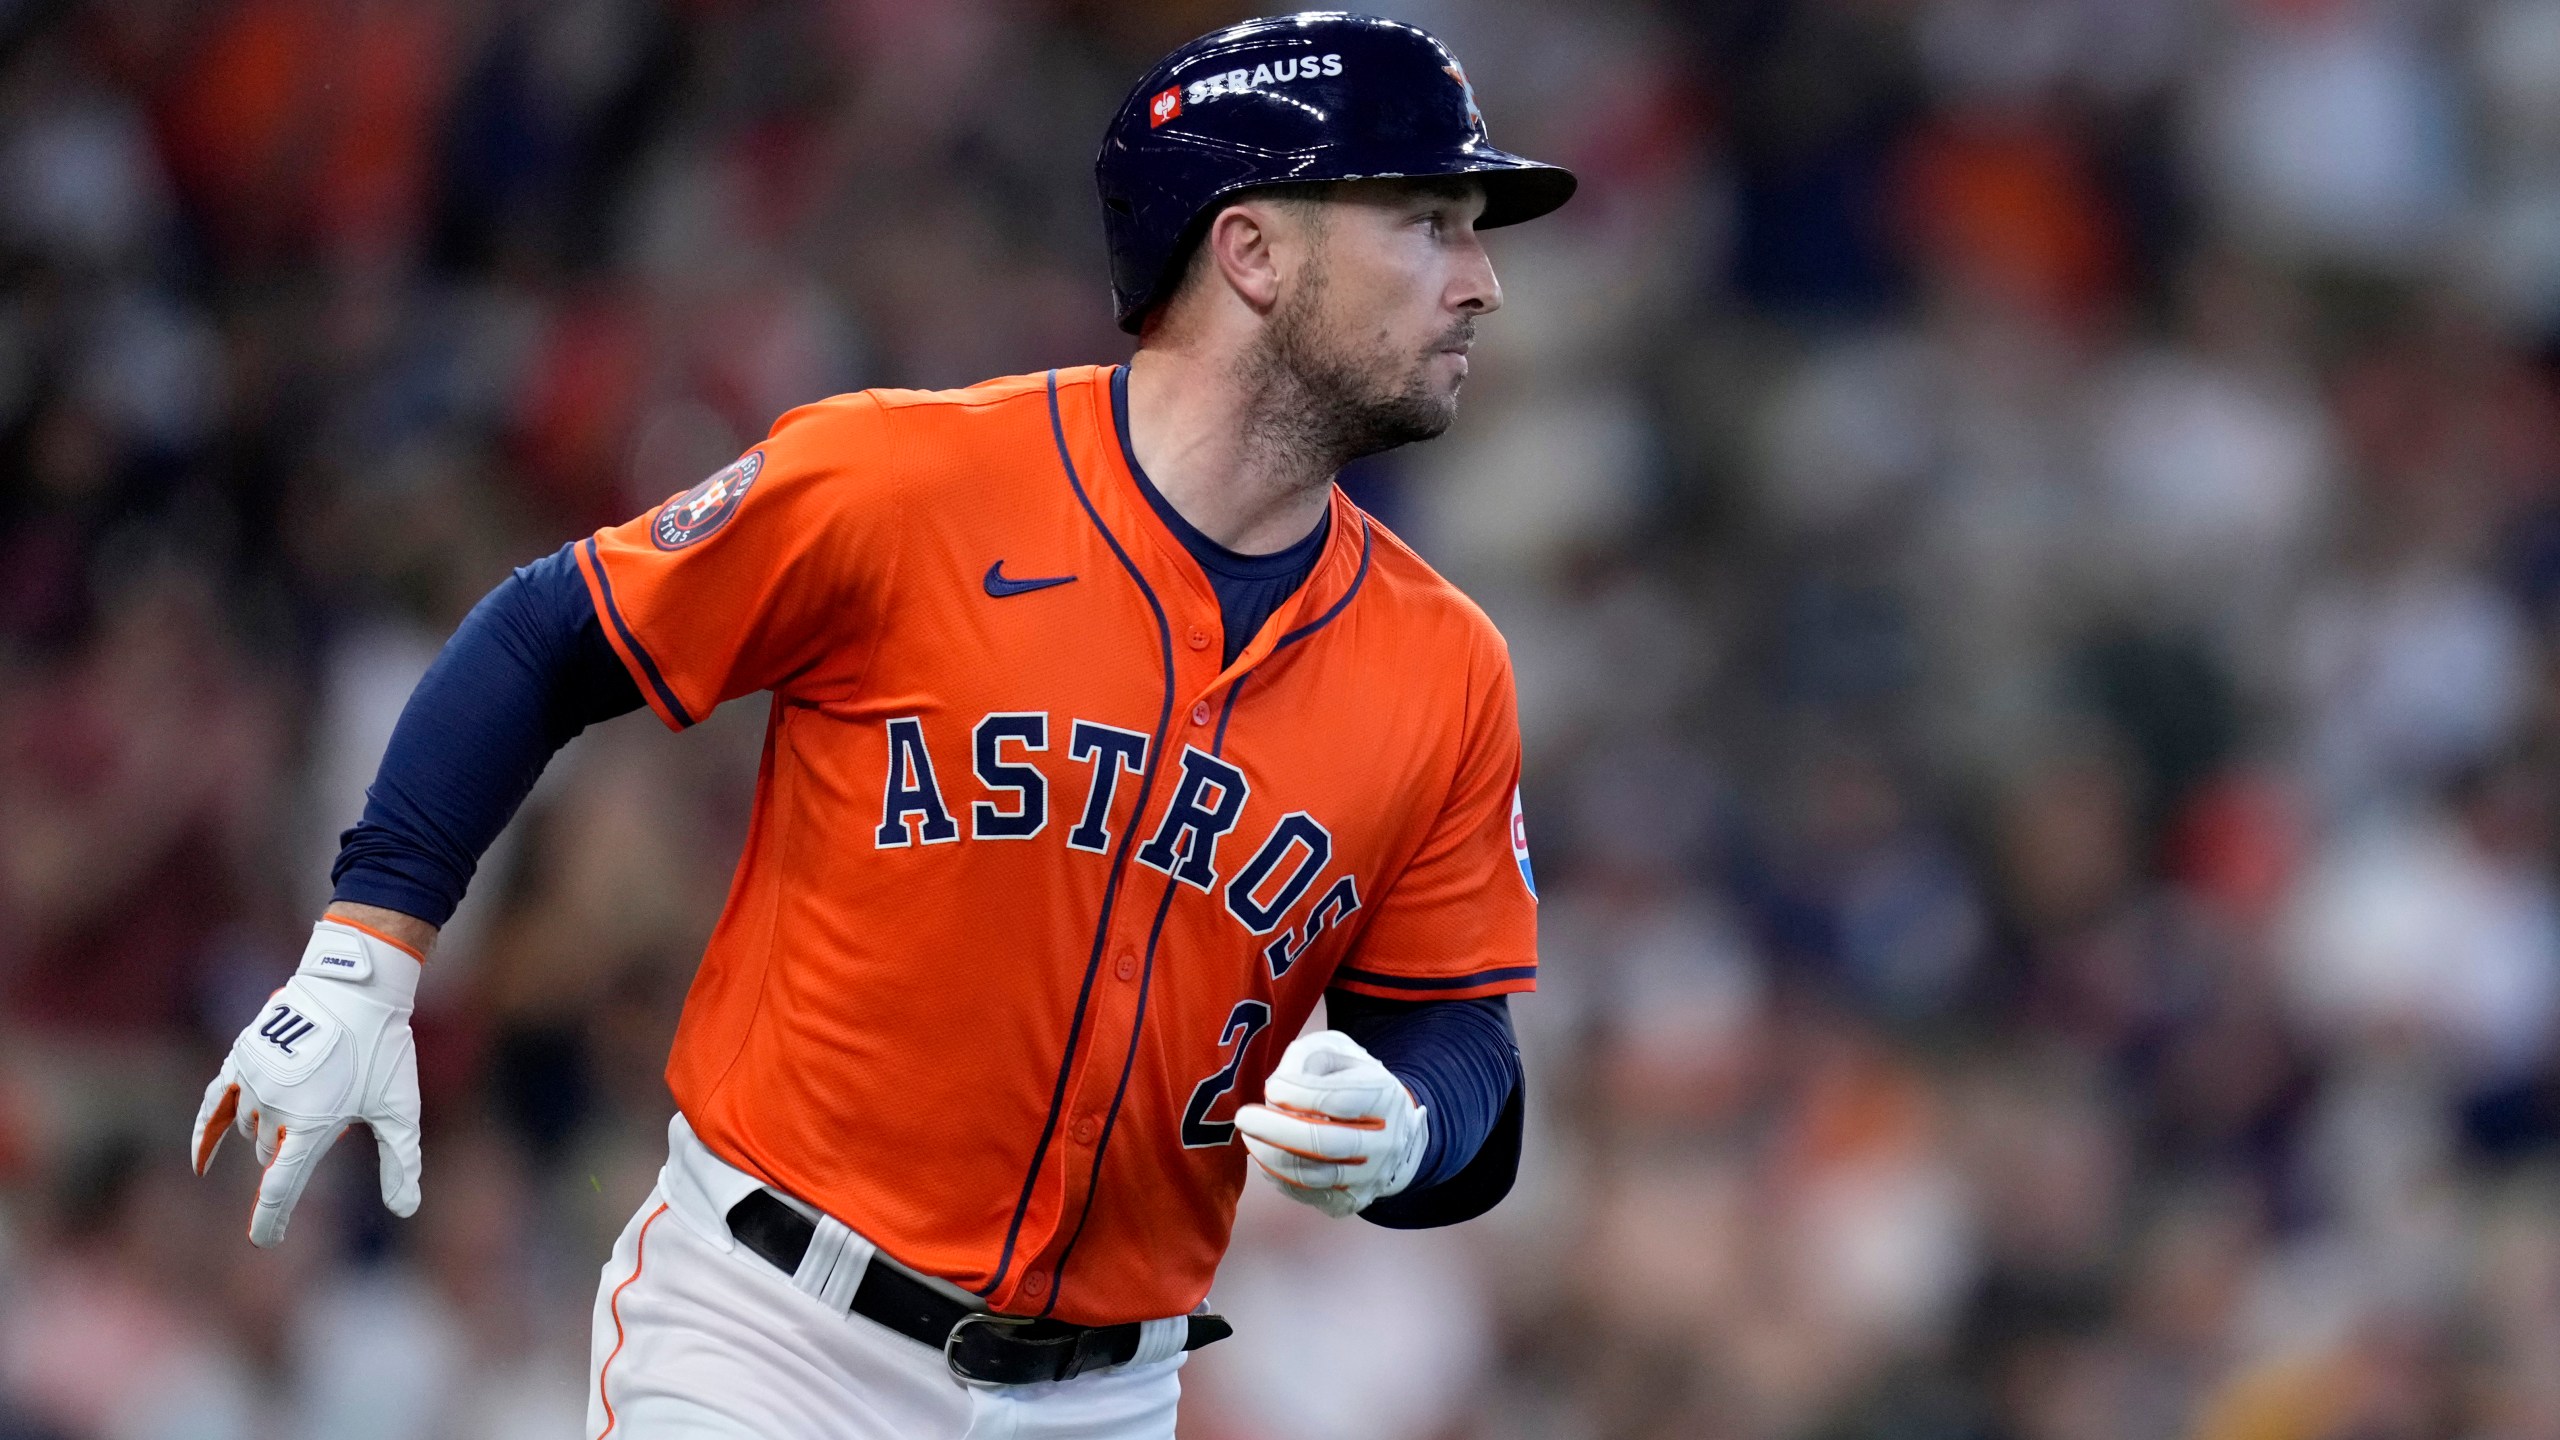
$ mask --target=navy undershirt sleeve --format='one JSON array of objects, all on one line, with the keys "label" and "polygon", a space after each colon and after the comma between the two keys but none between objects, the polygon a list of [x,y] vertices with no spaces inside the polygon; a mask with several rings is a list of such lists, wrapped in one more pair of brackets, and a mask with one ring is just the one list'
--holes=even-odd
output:
[{"label": "navy undershirt sleeve", "polygon": [[1328,1022],[1383,1062],[1429,1111],[1429,1140],[1419,1171],[1406,1189],[1363,1210],[1364,1217],[1399,1229],[1447,1225],[1482,1213],[1507,1193],[1516,1170],[1525,1079],[1505,997],[1438,1001],[1391,1001],[1335,989],[1326,992]]},{"label": "navy undershirt sleeve", "polygon": [[554,753],[588,725],[640,708],[643,698],[606,638],[570,546],[516,571],[471,611],[412,693],[395,728],[358,824],[344,833],[332,874],[336,900],[380,906],[441,926],[452,916],[483,854],[515,812]]}]

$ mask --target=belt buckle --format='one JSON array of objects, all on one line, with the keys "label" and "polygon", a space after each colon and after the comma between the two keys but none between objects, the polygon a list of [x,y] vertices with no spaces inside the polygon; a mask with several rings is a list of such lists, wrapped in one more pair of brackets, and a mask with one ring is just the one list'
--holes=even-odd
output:
[{"label": "belt buckle", "polygon": [[1003,1388],[1018,1382],[981,1378],[965,1369],[958,1350],[967,1332],[975,1325],[1000,1330],[1018,1329],[1035,1323],[1035,1317],[998,1315],[986,1312],[972,1312],[956,1321],[946,1336],[943,1349],[947,1366],[955,1377],[967,1384],[988,1388]]}]

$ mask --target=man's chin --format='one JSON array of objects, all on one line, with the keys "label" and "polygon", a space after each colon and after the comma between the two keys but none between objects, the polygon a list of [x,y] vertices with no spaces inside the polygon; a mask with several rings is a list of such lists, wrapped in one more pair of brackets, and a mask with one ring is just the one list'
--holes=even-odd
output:
[{"label": "man's chin", "polygon": [[1453,373],[1440,364],[1436,356],[1411,376],[1398,398],[1397,408],[1403,411],[1417,424],[1429,424],[1431,436],[1445,429],[1454,421],[1460,392],[1466,379],[1465,356],[1452,356],[1459,363]]},{"label": "man's chin", "polygon": [[1458,406],[1457,392],[1454,388],[1430,409],[1430,413],[1414,438],[1418,440],[1434,439],[1449,429],[1454,423]]},{"label": "man's chin", "polygon": [[1447,430],[1454,421],[1456,406],[1455,392],[1435,393],[1417,389],[1370,411],[1358,431],[1351,435],[1354,456],[1380,453],[1408,444],[1434,439]]},{"label": "man's chin", "polygon": [[1436,438],[1453,424],[1457,413],[1460,393],[1465,378],[1462,374],[1449,382],[1445,388],[1427,392],[1424,405],[1419,407],[1425,432],[1417,435],[1417,439]]}]

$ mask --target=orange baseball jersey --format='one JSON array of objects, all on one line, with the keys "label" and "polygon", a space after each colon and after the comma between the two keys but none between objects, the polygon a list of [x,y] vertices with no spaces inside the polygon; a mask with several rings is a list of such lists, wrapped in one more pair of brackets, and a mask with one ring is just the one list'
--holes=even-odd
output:
[{"label": "orange baseball jersey", "polygon": [[1508,653],[1484,614],[1336,489],[1327,543],[1303,587],[1223,669],[1219,608],[1207,578],[1138,490],[1111,404],[1108,367],[1001,379],[956,392],[863,391],[793,410],[744,458],[653,513],[580,542],[579,561],[610,639],[662,721],[683,728],[732,696],[773,692],[750,836],[682,1016],[668,1072],[675,1099],[704,1142],[727,1161],[835,1215],[907,1265],[977,1290],[994,1310],[1096,1325],[1185,1313],[1207,1294],[1248,1164],[1231,1124],[1329,985],[1394,999],[1471,998],[1535,988],[1535,902],[1518,817],[1519,744]]}]

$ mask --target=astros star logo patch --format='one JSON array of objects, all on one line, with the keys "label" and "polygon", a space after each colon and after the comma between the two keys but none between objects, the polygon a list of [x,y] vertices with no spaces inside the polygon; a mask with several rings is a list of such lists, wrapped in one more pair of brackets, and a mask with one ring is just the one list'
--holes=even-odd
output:
[{"label": "astros star logo patch", "polygon": [[651,525],[652,542],[662,551],[673,551],[698,542],[720,529],[741,505],[761,470],[764,456],[755,450],[662,505]]}]

